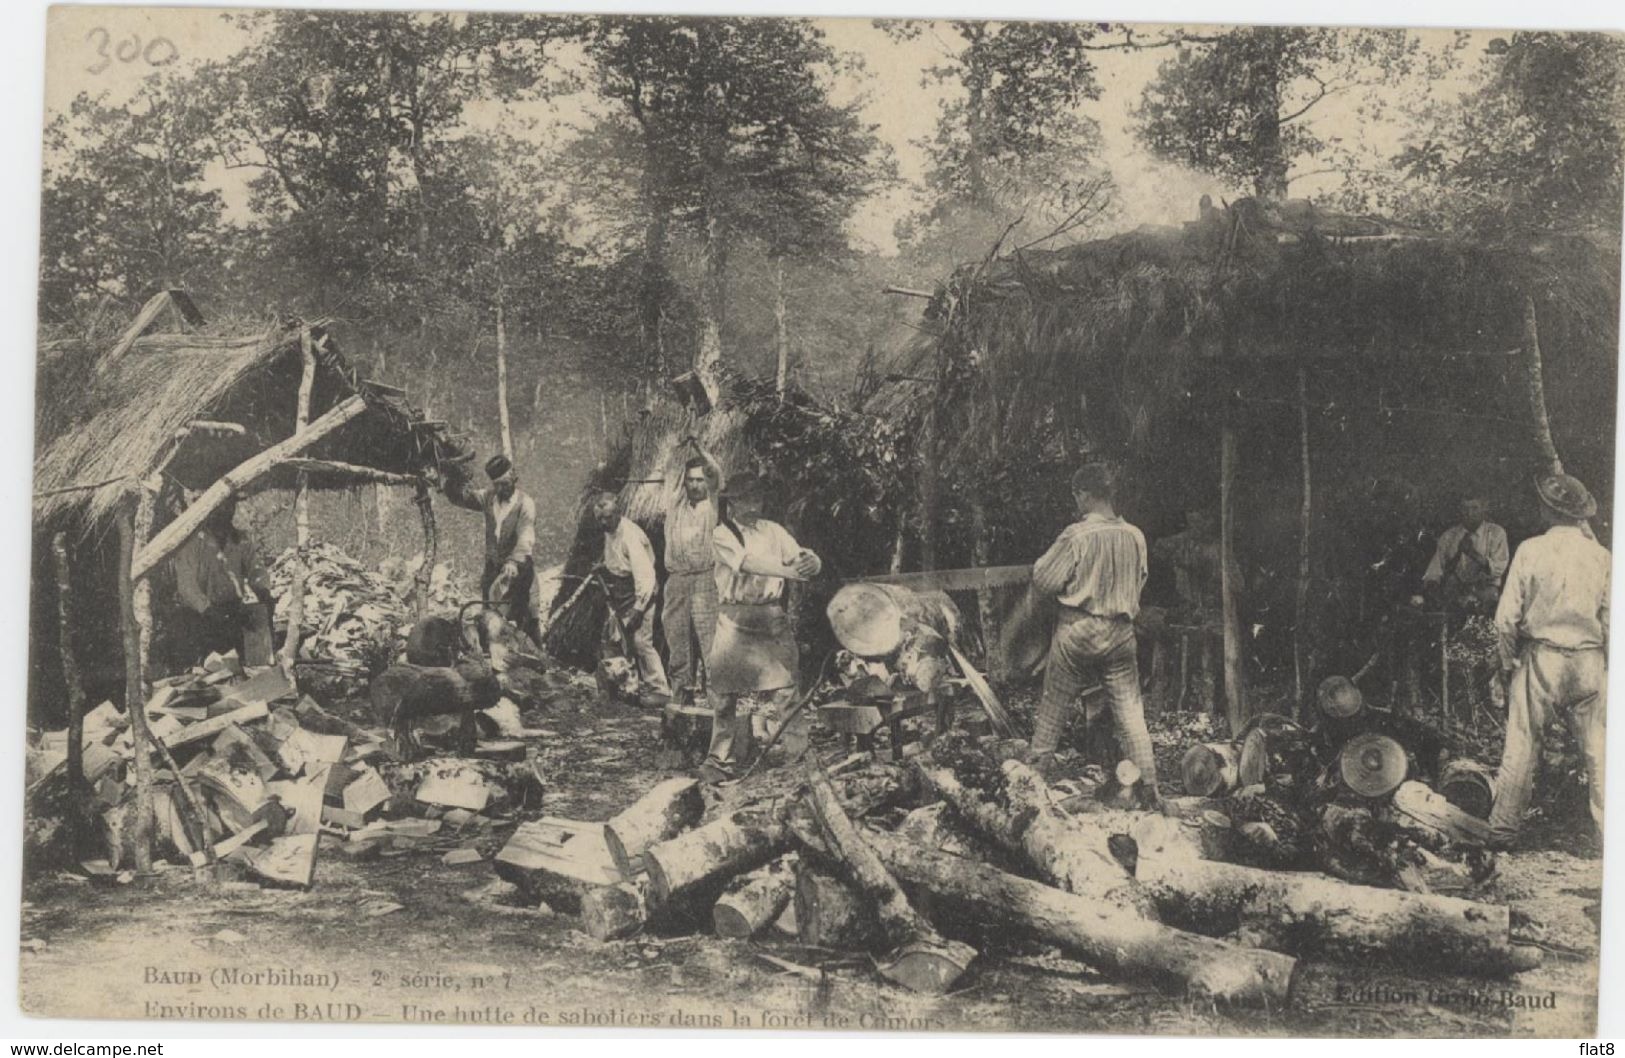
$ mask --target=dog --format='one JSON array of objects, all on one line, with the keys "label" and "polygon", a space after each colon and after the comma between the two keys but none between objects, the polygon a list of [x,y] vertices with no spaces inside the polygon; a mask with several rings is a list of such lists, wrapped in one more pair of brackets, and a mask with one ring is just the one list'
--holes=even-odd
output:
[{"label": "dog", "polygon": [[456,716],[459,721],[456,749],[460,755],[471,756],[476,748],[478,735],[478,713],[494,707],[503,696],[503,687],[492,667],[484,662],[465,661],[453,666],[423,666],[408,664],[391,666],[373,680],[369,690],[374,716],[390,731],[404,760],[415,760],[421,749],[415,728],[417,722],[432,716]]}]

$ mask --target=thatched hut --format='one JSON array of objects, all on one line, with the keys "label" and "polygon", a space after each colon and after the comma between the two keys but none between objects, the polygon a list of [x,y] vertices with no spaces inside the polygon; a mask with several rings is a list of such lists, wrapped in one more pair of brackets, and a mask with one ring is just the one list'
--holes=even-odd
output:
[{"label": "thatched hut", "polygon": [[[249,494],[265,489],[346,488],[369,482],[417,487],[430,467],[459,474],[472,453],[440,423],[428,422],[399,390],[360,379],[323,323],[273,319],[252,325],[206,325],[183,294],[158,294],[111,349],[68,338],[41,345],[35,427],[30,708],[33,715],[60,720],[65,691],[59,635],[59,577],[71,585],[72,649],[91,694],[121,700],[127,666],[120,641],[118,528],[134,507],[144,505],[151,516],[135,555],[139,579],[142,554],[174,533],[179,492]],[[301,424],[320,439],[308,445],[291,441]],[[164,563],[159,561],[146,579],[162,587]],[[53,559],[60,542],[69,568],[61,571]]]},{"label": "thatched hut", "polygon": [[[1174,228],[1149,228],[1062,249],[996,255],[957,271],[928,301],[923,325],[932,335],[909,352],[867,410],[917,425],[923,434],[920,491],[925,552],[941,567],[1031,560],[1070,516],[1066,476],[1082,458],[1104,459],[1124,466],[1126,512],[1153,536],[1177,529],[1182,510],[1226,500],[1227,536],[1259,579],[1249,615],[1290,629],[1306,621],[1293,601],[1306,574],[1328,593],[1361,569],[1364,544],[1398,519],[1444,526],[1463,488],[1488,493],[1513,535],[1536,527],[1528,482],[1553,456],[1532,412],[1530,378],[1543,376],[1551,437],[1568,468],[1597,490],[1605,527],[1611,512],[1619,275],[1618,236],[1557,235],[1517,244],[1495,244],[1326,211],[1307,203],[1242,200]],[[1305,497],[1306,464],[1314,503]],[[1400,497],[1380,511],[1386,492]]]}]

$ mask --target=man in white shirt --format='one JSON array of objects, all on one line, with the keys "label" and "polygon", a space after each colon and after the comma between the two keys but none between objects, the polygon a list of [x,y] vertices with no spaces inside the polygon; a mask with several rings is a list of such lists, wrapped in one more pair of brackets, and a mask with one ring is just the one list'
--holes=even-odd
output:
[{"label": "man in white shirt", "polygon": [[653,548],[641,527],[621,514],[617,498],[613,493],[602,492],[595,497],[592,507],[593,518],[604,533],[602,567],[612,612],[610,624],[617,635],[624,630],[623,648],[634,657],[645,689],[641,697],[642,705],[659,708],[670,700],[671,692],[662,661],[655,646],[653,606],[657,590],[656,569]]},{"label": "man in white shirt", "polygon": [[700,661],[711,653],[716,621],[717,601],[712,537],[718,523],[717,497],[724,485],[721,467],[692,435],[685,440],[695,453],[685,463],[682,479],[669,497],[664,516],[664,553],[667,578],[665,583],[662,620],[667,649],[670,681],[681,704],[691,704],[699,684]]},{"label": "man in white shirt", "polygon": [[444,483],[443,492],[455,505],[484,514],[485,562],[481,580],[482,598],[500,603],[504,618],[518,626],[533,642],[541,637],[537,617],[532,605],[536,513],[534,499],[517,487],[518,477],[510,459],[500,453],[488,460],[485,469],[491,484],[486,488],[475,487],[462,477],[449,477]]},{"label": "man in white shirt", "polygon": [[1445,604],[1453,609],[1487,612],[1494,603],[1509,562],[1508,542],[1504,529],[1488,519],[1489,502],[1481,497],[1469,497],[1462,500],[1460,522],[1440,535],[1431,561],[1423,575],[1424,588],[1440,590]]},{"label": "man in white shirt", "polygon": [[1583,484],[1568,475],[1555,474],[1536,481],[1547,531],[1522,543],[1513,557],[1495,617],[1500,663],[1508,685],[1509,712],[1505,744],[1489,821],[1494,844],[1506,848],[1516,836],[1531,796],[1545,727],[1558,716],[1570,725],[1582,747],[1589,782],[1591,813],[1600,834],[1602,828],[1606,691],[1606,651],[1612,555],[1585,531],[1585,521],[1596,513],[1596,503]]},{"label": "man in white shirt", "polygon": [[730,778],[754,747],[749,717],[739,715],[739,698],[748,694],[769,694],[780,712],[794,696],[799,667],[798,650],[784,605],[787,582],[811,579],[822,569],[818,555],[800,546],[786,528],[761,516],[766,484],[753,474],[731,480],[726,497],[726,516],[713,532],[716,588],[719,605],[713,649],[708,658],[707,696],[714,713],[709,755],[699,771],[702,780],[713,784]]}]

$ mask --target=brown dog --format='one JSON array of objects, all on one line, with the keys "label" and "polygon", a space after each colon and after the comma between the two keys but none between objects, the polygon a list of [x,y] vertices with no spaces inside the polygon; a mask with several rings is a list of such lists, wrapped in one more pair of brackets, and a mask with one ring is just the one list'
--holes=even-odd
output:
[{"label": "brown dog", "polygon": [[415,728],[417,722],[430,716],[448,715],[460,718],[457,749],[461,755],[473,755],[477,740],[476,714],[497,705],[503,693],[501,684],[490,666],[482,662],[465,661],[454,667],[434,667],[405,664],[391,666],[372,681],[370,695],[375,718],[389,729],[403,758],[414,760],[420,749]]}]

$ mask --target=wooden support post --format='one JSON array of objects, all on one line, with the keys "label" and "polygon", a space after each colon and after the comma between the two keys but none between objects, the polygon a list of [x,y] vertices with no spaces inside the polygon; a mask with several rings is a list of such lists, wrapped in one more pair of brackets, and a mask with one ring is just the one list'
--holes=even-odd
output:
[{"label": "wooden support post", "polygon": [[134,834],[136,870],[142,873],[150,872],[153,819],[152,782],[152,737],[147,725],[142,681],[139,628],[137,623],[132,565],[139,544],[131,509],[132,497],[120,507],[117,518],[118,536],[117,586],[119,599],[125,670],[125,705],[131,725],[136,781],[136,820]]},{"label": "wooden support post", "polygon": [[170,557],[206,520],[226,499],[257,480],[283,460],[305,450],[365,412],[368,404],[358,395],[349,398],[334,407],[298,435],[288,438],[250,458],[229,471],[202,493],[197,500],[148,543],[132,561],[131,575],[137,580],[145,578],[158,565]]},{"label": "wooden support post", "polygon": [[[144,580],[135,583],[133,591],[133,605],[138,634],[138,670],[141,701],[145,702],[149,683],[150,654],[153,622],[152,618],[150,583]],[[150,536],[154,515],[156,491],[148,481],[137,485],[136,509],[133,521],[133,529],[136,546],[141,546]]]},{"label": "wooden support post", "polygon": [[1312,519],[1310,447],[1306,369],[1300,366],[1298,372],[1298,403],[1300,438],[1301,490],[1299,554],[1295,604],[1294,657],[1295,692],[1300,711],[1306,714],[1305,685],[1310,674],[1306,671],[1305,632],[1311,564],[1311,542],[1310,538]]},{"label": "wooden support post", "polygon": [[427,483],[420,479],[417,483],[414,501],[418,507],[424,539],[423,550],[423,560],[415,576],[415,617],[420,620],[427,615],[432,574],[437,556],[437,532],[430,489]]},{"label": "wooden support post", "polygon": [[[316,367],[310,332],[307,327],[301,333],[302,374],[298,393],[294,437],[302,434],[309,426],[311,399]],[[308,475],[302,469],[298,476],[294,502],[294,513],[297,545],[302,551],[309,543],[309,514]]]},{"label": "wooden support post", "polygon": [[776,393],[781,403],[784,398],[788,382],[789,358],[789,340],[787,322],[787,310],[785,294],[785,268],[783,255],[774,257],[775,270],[774,303],[776,363]]},{"label": "wooden support post", "polygon": [[71,579],[71,568],[65,533],[59,532],[53,535],[52,544],[56,575],[59,649],[67,700],[67,761],[70,795],[76,806],[82,805],[85,786],[83,771],[83,738],[85,695],[73,642],[74,614],[74,600]]},{"label": "wooden support post", "polygon": [[1241,628],[1234,571],[1235,567],[1235,507],[1234,484],[1237,460],[1237,439],[1233,425],[1227,422],[1221,427],[1221,518],[1220,551],[1223,639],[1224,683],[1226,698],[1226,713],[1232,737],[1239,731],[1249,714],[1246,706],[1241,647]]}]

